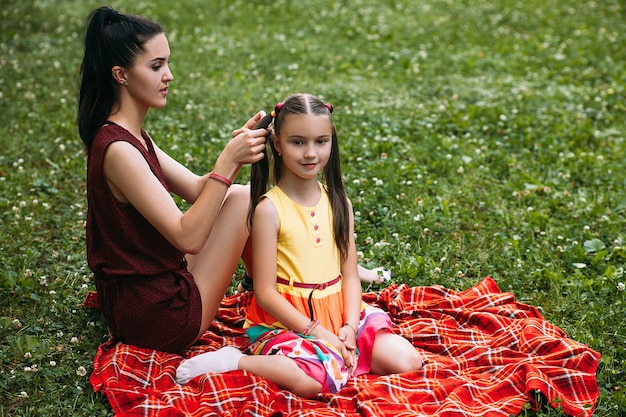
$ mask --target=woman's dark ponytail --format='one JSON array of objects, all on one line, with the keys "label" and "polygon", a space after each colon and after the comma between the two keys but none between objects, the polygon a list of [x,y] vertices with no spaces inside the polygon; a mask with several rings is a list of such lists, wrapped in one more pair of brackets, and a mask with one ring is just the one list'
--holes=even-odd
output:
[{"label": "woman's dark ponytail", "polygon": [[107,119],[118,99],[118,86],[112,74],[112,68],[118,65],[125,68],[132,68],[136,55],[144,50],[143,46],[146,41],[163,32],[160,25],[140,16],[122,14],[109,7],[101,7],[92,11],[87,20],[84,36],[84,54],[79,73],[79,90],[77,120],[79,134],[89,153],[94,136]]}]

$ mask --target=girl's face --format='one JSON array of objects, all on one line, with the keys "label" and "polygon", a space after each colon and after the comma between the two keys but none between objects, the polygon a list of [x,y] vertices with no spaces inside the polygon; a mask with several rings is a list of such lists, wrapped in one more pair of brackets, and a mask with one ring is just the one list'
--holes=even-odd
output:
[{"label": "girl's face", "polygon": [[169,68],[168,63],[170,52],[169,45],[167,40],[165,34],[159,34],[144,43],[144,51],[137,55],[133,66],[126,71],[127,90],[136,103],[147,108],[162,108],[166,103],[169,82],[173,80],[173,76]]},{"label": "girl's face", "polygon": [[332,144],[332,124],[327,115],[307,114],[290,114],[285,117],[280,132],[280,136],[275,137],[275,146],[277,151],[282,154],[282,158],[284,169],[283,175],[292,174],[302,179],[315,179],[327,164],[330,157]]}]

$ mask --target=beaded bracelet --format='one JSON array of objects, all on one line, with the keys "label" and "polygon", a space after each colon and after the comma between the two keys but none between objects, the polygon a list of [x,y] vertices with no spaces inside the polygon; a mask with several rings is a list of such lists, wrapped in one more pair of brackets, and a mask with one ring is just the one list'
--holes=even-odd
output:
[{"label": "beaded bracelet", "polygon": [[355,335],[357,335],[357,331],[356,330],[350,323],[347,322],[343,324],[343,327],[349,327],[353,330]]},{"label": "beaded bracelet", "polygon": [[303,336],[309,336],[311,333],[319,324],[320,323],[318,319],[315,319],[308,324],[302,333]]},{"label": "beaded bracelet", "polygon": [[224,184],[228,187],[229,187],[232,185],[232,181],[225,177],[220,175],[213,172],[211,172],[208,177],[212,179],[216,180]]}]

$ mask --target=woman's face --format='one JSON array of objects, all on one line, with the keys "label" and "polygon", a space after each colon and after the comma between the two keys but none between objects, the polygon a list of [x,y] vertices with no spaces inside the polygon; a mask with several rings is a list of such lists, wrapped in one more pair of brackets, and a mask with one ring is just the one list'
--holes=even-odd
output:
[{"label": "woman's face", "polygon": [[160,33],[144,43],[144,51],[137,55],[133,66],[126,71],[126,87],[129,94],[138,105],[148,108],[162,108],[166,103],[169,82],[173,80],[173,76],[169,68],[168,64],[170,53],[169,45],[165,34]]}]

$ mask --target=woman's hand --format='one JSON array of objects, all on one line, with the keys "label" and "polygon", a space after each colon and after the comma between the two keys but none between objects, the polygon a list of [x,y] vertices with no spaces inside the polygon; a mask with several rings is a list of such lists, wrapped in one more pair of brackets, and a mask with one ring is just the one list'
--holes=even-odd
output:
[{"label": "woman's hand", "polygon": [[234,138],[246,130],[252,130],[256,124],[267,114],[263,111],[259,111],[258,113],[248,120],[242,128],[233,131],[232,134],[232,138]]},{"label": "woman's hand", "polygon": [[232,139],[228,142],[217,160],[213,171],[232,180],[243,165],[257,162],[263,158],[263,152],[265,148],[265,139],[268,134],[267,129],[252,129],[255,125],[265,114],[261,111],[247,121],[243,127],[234,131]]}]

